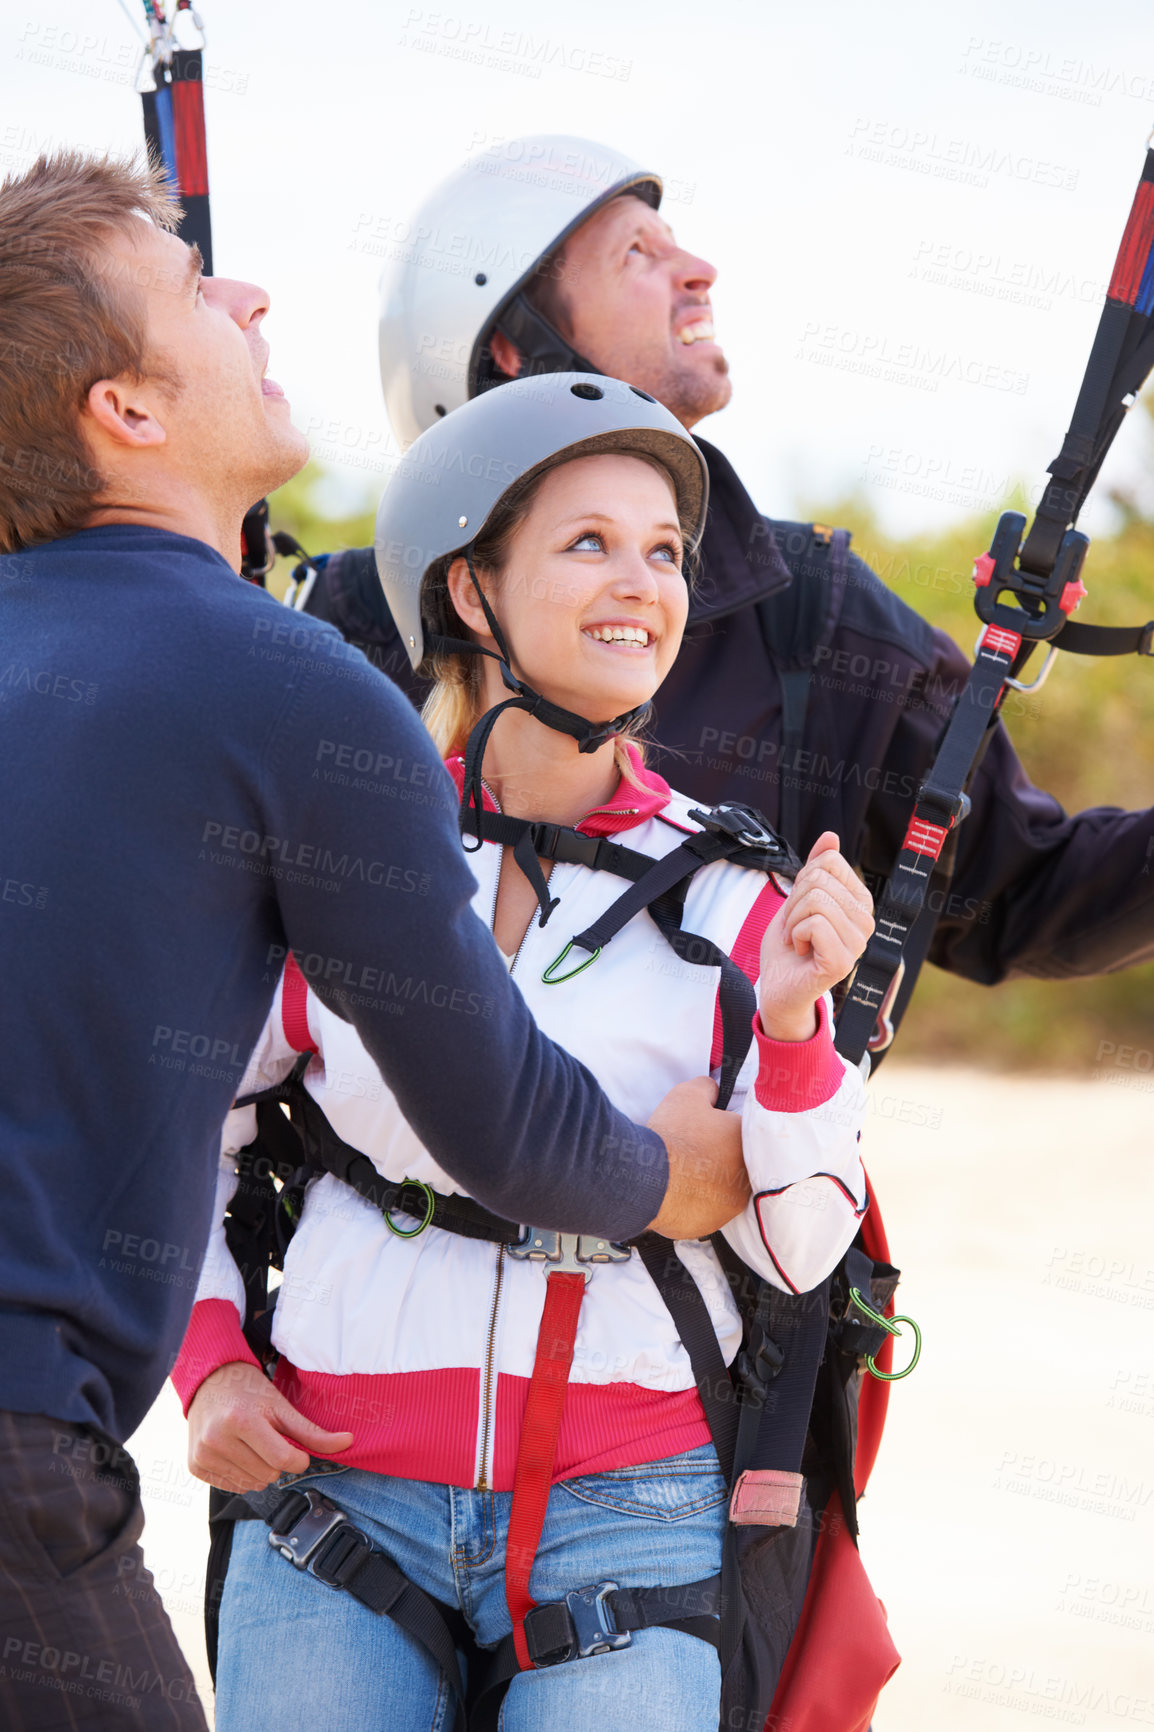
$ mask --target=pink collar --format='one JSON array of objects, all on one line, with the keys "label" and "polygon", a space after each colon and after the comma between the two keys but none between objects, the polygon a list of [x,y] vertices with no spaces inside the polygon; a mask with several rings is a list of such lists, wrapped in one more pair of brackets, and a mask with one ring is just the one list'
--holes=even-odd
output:
[{"label": "pink collar", "polygon": [[[671,789],[660,775],[644,766],[640,753],[634,743],[626,742],[625,747],[634,774],[642,785],[638,787],[622,778],[609,802],[587,814],[576,826],[581,833],[593,837],[609,836],[632,828],[653,817],[667,805],[672,797]],[[446,766],[460,794],[464,783],[464,758],[458,754],[446,759]],[[486,810],[498,811],[496,804],[485,788],[484,805]]]}]

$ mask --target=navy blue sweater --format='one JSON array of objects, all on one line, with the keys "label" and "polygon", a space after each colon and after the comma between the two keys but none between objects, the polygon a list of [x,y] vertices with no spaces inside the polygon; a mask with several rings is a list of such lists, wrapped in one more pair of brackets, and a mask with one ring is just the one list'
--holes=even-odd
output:
[{"label": "navy blue sweater", "polygon": [[0,1406],[98,1425],[122,1439],[138,1424],[163,1382],[183,1337],[209,1226],[221,1125],[265,1018],[288,946],[324,1001],[354,1022],[411,1123],[442,1165],[486,1206],[510,1218],[622,1238],[636,1235],[658,1211],[668,1172],[663,1144],[612,1110],[588,1072],[539,1034],[487,931],[468,906],[474,885],[457,841],[454,791],[428,736],[399,692],[330,627],[280,607],[202,543],[149,528],[111,525],[0,561]]}]

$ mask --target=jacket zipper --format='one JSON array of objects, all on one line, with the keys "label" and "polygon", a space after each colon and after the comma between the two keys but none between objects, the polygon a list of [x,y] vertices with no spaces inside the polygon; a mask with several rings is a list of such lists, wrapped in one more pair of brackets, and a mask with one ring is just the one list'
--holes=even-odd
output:
[{"label": "jacket zipper", "polygon": [[[503,1281],[504,1247],[498,1245],[496,1270],[487,1336],[482,1388],[480,1455],[476,1490],[489,1491],[489,1451],[495,1423],[495,1391],[494,1358],[496,1333]],[[494,927],[503,857],[503,848],[498,857],[491,912],[490,929]],[[528,934],[528,926],[508,969],[511,976]],[[500,810],[499,805],[491,791],[487,790]]]},{"label": "jacket zipper", "polygon": [[602,808],[594,809],[584,815],[580,823],[586,822],[589,818],[600,815],[623,816],[640,816],[640,808],[615,808]]},{"label": "jacket zipper", "polygon": [[[488,1328],[482,1388],[480,1456],[476,1490],[488,1491],[489,1452],[495,1421],[495,1381],[493,1364],[497,1323],[503,1282],[504,1248],[498,1247],[497,1266]],[[490,929],[494,927],[503,859],[503,848],[497,863],[491,910]],[[533,925],[532,916],[509,966],[509,972],[512,977]],[[638,816],[639,809],[630,809],[622,815]],[[493,793],[484,785],[500,811],[499,803]],[[596,810],[585,816],[599,815]],[[614,808],[614,815],[624,809]]]},{"label": "jacket zipper", "polygon": [[493,1375],[493,1362],[497,1321],[502,1285],[504,1262],[504,1247],[498,1245],[496,1271],[487,1339],[482,1395],[480,1459],[476,1490],[488,1491],[488,1456],[493,1421],[492,1410],[495,1385]]}]

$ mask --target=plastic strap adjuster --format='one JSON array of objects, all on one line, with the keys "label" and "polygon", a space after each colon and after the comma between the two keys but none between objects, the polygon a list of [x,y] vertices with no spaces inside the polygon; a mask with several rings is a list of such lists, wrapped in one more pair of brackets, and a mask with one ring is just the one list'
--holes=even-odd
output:
[{"label": "plastic strap adjuster", "polygon": [[363,1560],[375,1550],[371,1538],[346,1518],[343,1524],[339,1524],[314,1553],[307,1566],[310,1573],[326,1585],[338,1590],[346,1589],[353,1577],[357,1575]]}]

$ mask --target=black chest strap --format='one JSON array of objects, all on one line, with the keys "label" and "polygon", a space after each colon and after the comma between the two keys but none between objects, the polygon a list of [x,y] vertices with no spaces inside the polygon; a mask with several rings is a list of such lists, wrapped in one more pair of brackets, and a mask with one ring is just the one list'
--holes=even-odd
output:
[{"label": "black chest strap", "polygon": [[[397,1182],[381,1175],[366,1154],[343,1141],[321,1108],[302,1085],[293,1093],[292,1116],[299,1129],[309,1171],[321,1169],[348,1185],[384,1215],[389,1226],[394,1212],[416,1220],[424,1227],[432,1225],[470,1239],[499,1244],[513,1244],[521,1237],[522,1225],[495,1215],[468,1196],[442,1193],[409,1178]],[[411,1230],[394,1228],[402,1236],[409,1236]]]},{"label": "black chest strap", "polygon": [[[723,1109],[728,1103],[751,1043],[756,994],[747,976],[711,939],[682,930],[682,914],[687,886],[700,868],[724,860],[774,875],[792,876],[801,866],[795,854],[754,808],[728,802],[709,811],[693,810],[690,815],[704,827],[659,859],[568,827],[472,809],[462,812],[462,828],[483,840],[513,847],[515,859],[537,892],[542,927],[559,903],[550,897],[539,859],[576,864],[631,880],[632,884],[589,928],[573,937],[544,975],[546,984],[560,985],[594,961],[604,947],[640,912],[647,910],[676,957],[693,966],[718,967],[722,1046],[717,1107]],[[586,953],[586,961],[564,972],[557,972],[574,947]]]}]

